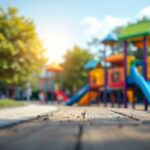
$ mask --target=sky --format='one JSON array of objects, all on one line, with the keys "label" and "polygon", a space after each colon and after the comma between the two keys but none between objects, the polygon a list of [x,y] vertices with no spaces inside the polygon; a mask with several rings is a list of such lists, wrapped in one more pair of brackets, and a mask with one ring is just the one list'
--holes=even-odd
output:
[{"label": "sky", "polygon": [[0,5],[5,8],[11,6],[18,7],[20,15],[23,15],[33,20],[35,24],[38,35],[47,51],[46,51],[45,55],[49,60],[49,62],[63,62],[63,56],[67,49],[71,49],[74,45],[78,45],[84,48],[88,47],[87,46],[87,42],[91,41],[92,38],[95,37],[99,38],[100,40],[113,30],[115,27],[127,25],[128,22],[133,22],[139,19],[143,16],[150,17],[150,0],[123,0],[125,1],[119,0],[85,0],[0,0]]}]

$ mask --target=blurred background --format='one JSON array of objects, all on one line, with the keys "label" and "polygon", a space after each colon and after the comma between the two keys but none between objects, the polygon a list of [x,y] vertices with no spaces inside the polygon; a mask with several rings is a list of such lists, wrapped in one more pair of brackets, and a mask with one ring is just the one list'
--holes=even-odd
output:
[{"label": "blurred background", "polygon": [[[104,47],[100,43],[99,41],[112,31],[116,34],[119,34],[122,28],[130,24],[150,20],[150,4],[149,0],[128,0],[124,1],[116,0],[112,2],[109,0],[101,1],[103,0],[78,0],[74,1],[66,0],[38,0],[34,1],[28,0],[0,0],[0,99],[8,98],[20,100],[30,99],[36,101],[39,97],[39,92],[49,92],[49,99],[53,99],[51,96],[51,92],[57,89],[60,89],[67,92],[69,97],[72,95],[87,82],[87,73],[84,68],[85,63],[92,59],[102,59],[103,55],[102,51]],[[135,49],[131,45],[131,53],[136,53]],[[108,49],[107,56],[111,55]],[[121,53],[119,50],[114,53]]]}]

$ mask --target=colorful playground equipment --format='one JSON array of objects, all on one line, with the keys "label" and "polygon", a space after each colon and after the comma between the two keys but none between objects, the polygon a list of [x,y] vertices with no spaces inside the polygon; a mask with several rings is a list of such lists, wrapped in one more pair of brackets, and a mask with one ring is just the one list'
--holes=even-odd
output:
[{"label": "colorful playground equipment", "polygon": [[[45,67],[45,72],[43,72],[44,74],[39,79],[39,84],[40,90],[41,90],[47,93],[49,98],[52,101],[57,100],[61,101],[60,100],[65,102],[69,99],[61,89],[62,89],[62,78],[61,73],[63,70],[63,68],[57,64],[54,63],[54,64],[49,65]],[[60,84],[56,83],[54,79],[56,73],[59,73],[60,75]]]},{"label": "colorful playground equipment", "polygon": [[56,84],[54,80],[51,81],[52,85],[52,88],[50,89],[51,97],[52,100],[56,100],[60,101],[60,100],[65,102],[69,99],[61,89],[62,89],[62,78],[61,73],[63,72],[63,68],[59,65],[55,63],[54,63],[52,64],[51,64],[46,67],[46,71],[49,72],[55,73],[54,76],[56,73],[60,73],[60,84]]},{"label": "colorful playground equipment", "polygon": [[[119,103],[123,103],[125,108],[129,107],[128,106],[128,102],[132,103],[134,109],[135,101],[139,101],[143,99],[144,101],[145,110],[149,109],[148,108],[148,103],[150,103],[150,58],[147,51],[150,46],[150,21],[146,21],[135,24],[132,24],[124,28],[117,39],[112,33],[105,37],[101,42],[105,45],[104,62],[103,67],[100,62],[96,61],[90,61],[85,65],[85,69],[90,70],[88,78],[88,84],[84,86],[81,90],[66,103],[67,105],[71,105],[77,102],[80,105],[87,105],[93,101],[99,94],[99,99],[103,100],[105,106],[107,106],[107,102],[110,101],[112,102],[112,107],[115,100],[116,95],[121,95],[116,99]],[[128,53],[129,48],[127,43],[132,43],[136,48],[138,54],[140,50],[144,54],[138,58],[132,54],[132,55]],[[119,42],[123,42],[123,52],[115,54],[116,47]],[[112,49],[112,55],[106,58],[106,47],[109,46],[109,49]],[[107,63],[111,64],[107,67]]]},{"label": "colorful playground equipment", "polygon": [[[146,111],[148,108],[148,102],[150,102],[150,88],[148,80],[148,70],[147,68],[149,63],[148,60],[148,53],[147,51],[150,46],[150,21],[145,21],[137,24],[134,24],[130,25],[124,29],[123,30],[120,35],[119,38],[119,40],[123,41],[124,45],[124,74],[126,81],[125,79],[124,88],[124,93],[123,91],[124,97],[124,107],[126,108],[128,104],[126,90],[127,92],[128,86],[127,81],[131,80],[131,83],[134,82],[134,85],[139,87],[142,92],[144,96],[143,96],[145,108]],[[136,46],[138,50],[142,50],[143,52],[143,60],[135,60],[135,61],[131,67],[130,69],[131,79],[128,80],[127,77],[127,65],[128,47],[128,43],[131,42]],[[142,74],[140,74],[137,70],[137,68],[138,66],[142,68]]]},{"label": "colorful playground equipment", "polygon": [[84,86],[81,90],[78,91],[76,95],[71,98],[66,104],[67,105],[73,105],[75,103],[79,103],[77,104],[81,106],[88,105],[93,101],[96,99],[99,94],[99,88],[104,86],[104,71],[101,65],[100,61],[94,60],[92,60],[90,61],[85,65],[85,69],[88,70],[88,84]]}]

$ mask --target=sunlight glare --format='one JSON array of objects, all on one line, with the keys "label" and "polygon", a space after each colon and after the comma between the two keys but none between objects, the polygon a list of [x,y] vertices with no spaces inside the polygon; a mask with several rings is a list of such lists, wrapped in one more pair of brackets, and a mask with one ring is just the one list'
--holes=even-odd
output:
[{"label": "sunlight glare", "polygon": [[71,34],[67,29],[59,28],[51,28],[49,29],[45,29],[42,33],[44,34],[40,37],[42,37],[42,39],[44,46],[45,47],[47,51],[46,52],[46,57],[47,57],[49,62],[56,62],[58,63],[63,61],[63,55],[65,54],[66,50],[72,47],[73,45]]}]

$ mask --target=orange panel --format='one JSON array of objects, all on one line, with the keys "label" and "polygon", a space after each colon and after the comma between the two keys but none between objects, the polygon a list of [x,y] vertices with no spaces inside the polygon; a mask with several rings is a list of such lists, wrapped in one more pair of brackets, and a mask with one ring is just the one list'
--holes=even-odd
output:
[{"label": "orange panel", "polygon": [[148,57],[147,62],[147,76],[150,81],[150,57]]},{"label": "orange panel", "polygon": [[[138,42],[134,44],[137,48],[143,48],[144,46],[144,42],[142,41],[140,42]],[[150,44],[150,40],[147,40],[147,45],[149,48]]]},{"label": "orange panel", "polygon": [[127,96],[130,103],[131,103],[135,102],[134,93],[134,91],[132,90],[127,90]]},{"label": "orange panel", "polygon": [[123,54],[115,54],[117,55],[113,55],[109,57],[107,57],[105,61],[111,63],[116,63],[123,62],[124,56]]},{"label": "orange panel", "polygon": [[80,106],[84,106],[87,105],[94,100],[95,100],[96,96],[97,98],[98,92],[91,91],[91,92],[85,94],[78,103]]}]

